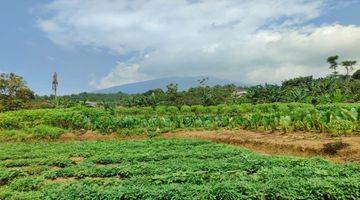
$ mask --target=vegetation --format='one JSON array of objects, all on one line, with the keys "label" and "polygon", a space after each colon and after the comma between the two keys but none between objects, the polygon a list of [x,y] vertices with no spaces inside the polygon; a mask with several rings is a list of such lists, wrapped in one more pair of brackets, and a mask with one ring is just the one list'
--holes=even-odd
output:
[{"label": "vegetation", "polygon": [[247,93],[245,97],[240,100],[243,102],[259,103],[282,102],[299,102],[317,104],[349,102],[360,102],[360,79],[350,79],[346,76],[331,76],[323,78],[314,79],[311,75],[307,77],[300,77],[284,81],[281,86],[268,84],[251,87],[247,89]]},{"label": "vegetation", "polygon": [[[190,105],[203,105],[207,106],[212,105],[217,105],[227,103],[234,103],[234,93],[237,89],[235,85],[218,86],[212,87],[203,85],[192,88],[186,91],[178,91],[178,86],[175,84],[168,84],[166,92],[161,89],[156,89],[140,94],[131,95],[122,93],[121,92],[113,94],[104,94],[82,93],[74,95],[66,95],[58,98],[58,104],[64,107],[71,107],[78,104],[85,104],[86,101],[98,102],[106,106],[123,106],[127,107],[138,106],[149,106],[154,107],[159,105],[163,105],[167,106],[171,105],[175,106]],[[38,97],[38,99],[46,100],[50,101],[53,97]]]},{"label": "vegetation", "polygon": [[336,75],[338,74],[337,70],[338,66],[338,62],[337,61],[339,57],[340,56],[334,55],[336,56],[331,56],[327,58],[327,61],[330,65],[329,69],[330,68],[332,71],[333,69],[333,74]]},{"label": "vegetation", "polygon": [[352,79],[360,80],[360,69],[358,70],[352,75]]},{"label": "vegetation", "polygon": [[[52,97],[37,97],[31,108],[54,108],[56,104],[62,107],[72,107],[78,105],[85,105],[86,101],[97,102],[104,107],[113,107],[120,106],[129,107],[138,106],[145,107],[168,106],[200,105],[209,106],[224,104],[257,103],[288,102],[298,102],[316,104],[336,103],[345,102],[360,102],[360,78],[356,78],[360,72],[355,72],[352,77],[340,75],[316,79],[311,76],[294,78],[284,81],[280,86],[269,84],[255,86],[243,88],[239,88],[233,85],[219,86],[211,87],[202,85],[185,91],[178,91],[176,84],[169,85],[167,91],[159,89],[152,90],[142,94],[131,95],[122,93],[110,94],[101,94],[83,93],[59,97],[56,102],[52,102]],[[236,91],[247,91],[246,96],[240,96],[236,95]]]},{"label": "vegetation", "polygon": [[[290,102],[296,102],[316,104],[336,103],[345,102],[360,102],[360,70],[356,71],[351,77],[350,75],[357,61],[342,61],[340,64],[346,72],[345,75],[340,75],[338,71],[339,65],[338,60],[339,56],[332,56],[326,59],[334,73],[326,77],[316,79],[311,76],[303,77],[299,77],[283,81],[281,85],[266,84],[249,87],[237,87],[233,85],[219,86],[212,87],[206,86],[206,79],[199,81],[199,87],[190,88],[188,91],[177,91],[177,85],[172,84],[168,85],[166,91],[159,89],[152,90],[142,94],[129,95],[121,93],[113,94],[93,94],[83,93],[76,95],[64,96],[59,99],[61,105],[68,107],[74,106],[80,102],[93,101],[102,103],[107,106],[123,106],[127,107],[136,106],[149,106],[153,107],[161,105],[182,107],[184,105],[201,105],[208,106],[224,104],[255,103]],[[245,96],[236,95],[238,91],[247,91]],[[48,99],[47,96],[42,98]]]},{"label": "vegetation", "polygon": [[[199,81],[199,86],[185,91],[178,91],[177,85],[173,84],[168,85],[166,91],[155,89],[142,94],[129,95],[121,93],[113,94],[92,94],[84,93],[59,97],[34,96],[21,77],[13,74],[2,74],[0,81],[0,199],[360,199],[360,165],[354,163],[340,164],[333,164],[318,158],[307,159],[267,156],[256,154],[244,149],[197,140],[167,140],[156,137],[161,133],[183,129],[187,130],[241,129],[272,132],[276,131],[289,132],[302,131],[316,133],[327,133],[332,136],[347,135],[360,135],[360,85],[359,70],[350,76],[356,61],[343,61],[338,63],[338,56],[332,56],[327,59],[334,74],[323,78],[300,77],[284,81],[281,85],[272,85],[268,84],[239,89],[234,85],[206,87],[206,79]],[[80,135],[88,131],[103,134],[115,133],[121,135],[147,134],[150,139],[139,141],[120,141],[116,139],[105,141],[85,141],[61,142],[57,140],[65,133],[70,132]],[[333,155],[355,144],[338,140],[324,145],[319,154]],[[100,107],[92,108],[85,106],[87,101],[94,101],[100,103]],[[338,70],[339,66],[345,69],[346,75],[339,75]],[[237,95],[239,90],[248,91],[244,96]]]},{"label": "vegetation", "polygon": [[34,98],[34,93],[27,87],[25,82],[22,77],[11,73],[10,74],[0,73],[0,112],[5,111],[11,110],[15,110],[23,108],[25,103],[30,100]]},{"label": "vegetation", "polygon": [[[310,104],[290,103],[288,104],[279,103],[253,105],[249,104],[233,105],[228,106],[224,105],[204,107],[205,106],[183,106],[179,109],[173,106],[144,107],[140,107],[109,109],[78,107],[66,109],[50,109],[24,110],[11,112],[7,112],[0,114],[0,134],[1,140],[8,140],[12,138],[8,131],[20,131],[22,138],[25,132],[27,136],[24,140],[31,138],[46,138],[53,139],[58,137],[65,132],[63,129],[75,131],[93,130],[103,133],[109,133],[116,132],[120,134],[129,134],[146,133],[151,134],[169,131],[179,129],[212,129],[225,128],[234,129],[239,128],[264,131],[302,131],[325,132],[336,135],[359,134],[360,130],[359,116],[360,110],[360,104],[331,104],[314,106]],[[15,134],[14,140],[23,140]]]},{"label": "vegetation", "polygon": [[0,150],[0,199],[356,199],[360,198],[360,166],[355,164],[335,165],[321,159],[305,159],[282,157],[271,157],[253,153],[247,150],[198,140],[148,140],[146,141],[97,141],[57,143],[7,144],[3,144]]}]

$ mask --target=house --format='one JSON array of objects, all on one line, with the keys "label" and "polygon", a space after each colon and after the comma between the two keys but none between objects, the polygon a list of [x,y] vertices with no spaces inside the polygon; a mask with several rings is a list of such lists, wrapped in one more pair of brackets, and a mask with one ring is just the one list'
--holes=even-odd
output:
[{"label": "house", "polygon": [[247,91],[243,90],[237,90],[233,92],[233,95],[239,97],[245,96],[247,93]]},{"label": "house", "polygon": [[85,104],[87,107],[98,107],[99,106],[98,102],[86,101]]}]

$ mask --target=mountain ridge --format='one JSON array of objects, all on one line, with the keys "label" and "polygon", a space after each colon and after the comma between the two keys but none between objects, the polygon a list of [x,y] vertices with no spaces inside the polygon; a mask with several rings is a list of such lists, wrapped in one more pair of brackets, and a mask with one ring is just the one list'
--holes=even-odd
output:
[{"label": "mountain ridge", "polygon": [[129,94],[143,93],[153,89],[159,88],[165,90],[167,85],[171,83],[178,84],[179,91],[183,91],[189,89],[189,88],[198,86],[199,84],[198,80],[200,80],[204,78],[208,78],[204,84],[210,86],[221,85],[234,84],[238,86],[245,85],[240,83],[224,79],[214,77],[198,76],[191,77],[168,77],[149,80],[126,84],[111,87],[97,90],[93,91],[93,93],[101,93],[105,94],[116,93],[121,92]]}]

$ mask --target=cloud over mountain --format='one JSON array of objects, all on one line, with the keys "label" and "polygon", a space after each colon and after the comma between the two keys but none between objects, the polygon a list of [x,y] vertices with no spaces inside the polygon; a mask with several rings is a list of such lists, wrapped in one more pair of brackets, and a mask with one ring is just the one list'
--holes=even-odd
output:
[{"label": "cloud over mountain", "polygon": [[104,48],[110,50],[117,55],[132,55],[127,61],[118,61],[122,64],[114,64],[114,69],[98,81],[93,82],[98,89],[120,84],[146,80],[152,77],[181,76],[213,76],[238,81],[251,83],[276,82],[292,76],[314,74],[319,76],[328,73],[326,64],[324,60],[328,55],[339,54],[344,58],[359,59],[360,51],[360,27],[340,24],[325,24],[318,26],[310,22],[321,15],[329,8],[326,0],[309,0],[206,0],[113,0],[98,1],[78,0],[69,1],[63,0],[57,0],[44,7],[48,14],[41,17],[38,21],[39,26],[53,42],[59,45]]}]

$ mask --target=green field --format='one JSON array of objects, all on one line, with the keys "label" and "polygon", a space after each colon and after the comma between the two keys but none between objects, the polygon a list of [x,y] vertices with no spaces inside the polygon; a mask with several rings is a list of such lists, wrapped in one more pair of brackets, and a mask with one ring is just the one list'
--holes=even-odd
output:
[{"label": "green field", "polygon": [[[319,158],[301,158],[279,157],[261,155],[242,148],[198,140],[162,139],[157,136],[165,132],[180,130],[189,130],[246,129],[261,132],[293,132],[304,131],[314,135],[321,133],[334,137],[339,136],[358,135],[360,131],[359,115],[360,111],[360,104],[336,104],[316,105],[297,103],[252,104],[208,106],[187,106],[177,107],[171,106],[119,108],[110,109],[81,107],[31,110],[23,110],[0,113],[0,199],[360,199],[360,165],[355,163],[334,164]],[[120,136],[136,135],[147,136],[142,140],[120,140],[119,137],[104,141],[66,141],[58,140],[64,134],[70,132],[81,135],[88,131],[97,134],[114,134]]]},{"label": "green field", "polygon": [[183,106],[179,108],[174,106],[142,107],[106,109],[96,108],[77,107],[65,109],[53,109],[23,110],[11,112],[0,113],[0,141],[22,141],[32,139],[55,139],[59,137],[64,133],[69,131],[81,133],[87,130],[97,131],[102,134],[112,133],[116,133],[120,135],[143,134],[147,134],[151,137],[155,136],[160,133],[181,129],[202,129],[213,130],[221,128],[234,129],[244,129],[260,131],[272,131],[291,132],[302,131],[318,133],[323,132],[335,135],[355,135],[360,133],[360,104],[328,104],[315,106],[310,104],[296,103],[272,103],[268,104],[260,104],[254,105],[250,104],[230,105],[208,106]]},{"label": "green field", "polygon": [[321,159],[306,159],[282,157],[269,157],[254,153],[244,149],[209,142],[194,140],[161,140],[157,139],[140,141],[105,141],[29,143],[11,143],[1,144],[0,155],[0,199],[356,199],[360,198],[360,165],[350,164],[335,165]]}]

